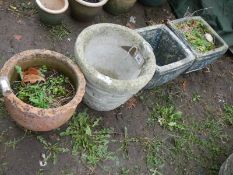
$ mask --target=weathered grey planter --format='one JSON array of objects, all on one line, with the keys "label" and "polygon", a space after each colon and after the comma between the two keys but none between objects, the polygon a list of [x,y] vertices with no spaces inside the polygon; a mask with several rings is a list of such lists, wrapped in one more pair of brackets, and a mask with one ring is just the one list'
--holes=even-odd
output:
[{"label": "weathered grey planter", "polygon": [[56,25],[61,23],[62,21],[63,13],[67,10],[69,5],[68,0],[36,0],[36,2],[38,6],[38,8],[40,19],[43,23],[50,25]]},{"label": "weathered grey planter", "polygon": [[[223,55],[225,54],[228,49],[228,46],[224,41],[214,30],[204,19],[198,16],[194,17],[187,17],[183,18],[168,22],[169,27],[170,27],[177,36],[191,49],[196,58],[193,64],[187,71],[187,73],[199,70],[214,62],[215,61]],[[202,22],[206,26],[209,31],[210,34],[212,35],[217,46],[216,48],[212,50],[205,53],[203,53],[196,51],[186,39],[186,38],[182,32],[175,26],[178,24],[189,21],[190,20],[198,20]]]},{"label": "weathered grey planter", "polygon": [[[90,107],[99,111],[107,111],[115,109],[124,103],[146,85],[150,81],[154,74],[156,68],[155,59],[152,49],[150,46],[137,32],[126,27],[114,24],[97,24],[87,28],[81,32],[77,39],[75,46],[75,55],[77,62],[85,76],[87,83],[86,92],[84,98],[84,102]],[[144,60],[144,64],[138,64],[135,58],[131,57],[126,50],[123,49],[122,46],[137,46]]]},{"label": "weathered grey planter", "polygon": [[219,174],[220,175],[233,175],[233,154],[228,157],[228,158],[223,164],[220,169]]},{"label": "weathered grey planter", "polygon": [[146,89],[150,89],[168,82],[169,81],[174,79],[187,70],[192,64],[195,58],[194,56],[188,48],[181,41],[169,28],[164,25],[154,25],[156,26],[152,26],[139,29],[136,31],[152,46],[156,59],[156,61],[158,68],[155,73],[151,81],[147,84]]},{"label": "weathered grey planter", "polygon": [[93,3],[87,2],[83,0],[69,0],[70,3],[71,13],[74,18],[81,21],[87,21],[91,20],[99,13],[102,8],[107,2],[109,0],[99,0],[101,1],[97,3]]},{"label": "weathered grey planter", "polygon": [[107,4],[104,7],[105,10],[110,13],[114,15],[117,15],[128,12],[129,9],[133,7],[136,2],[136,0],[109,0]]}]

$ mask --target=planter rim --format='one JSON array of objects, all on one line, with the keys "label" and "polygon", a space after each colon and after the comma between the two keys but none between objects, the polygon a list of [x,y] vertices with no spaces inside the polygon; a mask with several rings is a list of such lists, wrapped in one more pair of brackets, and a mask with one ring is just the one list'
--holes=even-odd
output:
[{"label": "planter rim", "polygon": [[48,13],[53,14],[60,14],[65,12],[68,8],[69,4],[68,0],[64,0],[65,3],[63,8],[62,8],[58,10],[52,10],[48,8],[45,7],[41,2],[41,0],[36,0],[36,2],[39,7],[39,8]]},{"label": "planter rim", "polygon": [[[9,97],[13,99],[19,106],[19,108],[26,108],[31,110],[29,111],[35,111],[32,113],[41,113],[42,111],[47,113],[50,114],[54,113],[54,111],[62,111],[67,109],[68,108],[73,108],[71,107],[76,106],[81,102],[83,95],[84,97],[86,82],[84,76],[77,65],[71,60],[69,59],[65,56],[57,52],[52,51],[43,49],[37,49],[33,50],[28,50],[21,52],[17,54],[12,57],[6,62],[1,70],[1,76],[5,76],[8,77],[9,69],[8,71],[9,65],[7,64],[11,64],[11,63],[13,59],[13,63],[18,63],[16,62],[20,60],[26,56],[29,56],[33,54],[49,55],[54,57],[55,60],[57,55],[63,58],[67,58],[67,62],[69,63],[70,69],[76,70],[75,71],[77,76],[76,78],[78,81],[78,87],[76,87],[76,92],[73,98],[66,104],[62,106],[55,108],[49,108],[47,109],[35,107],[31,105],[24,102],[17,97],[16,96],[13,91],[4,95],[5,98]],[[37,116],[42,118],[46,117],[45,118],[48,116],[39,115]],[[16,65],[12,65],[13,67]]]},{"label": "planter rim", "polygon": [[[180,34],[184,39],[195,56],[197,56],[196,60],[197,59],[200,57],[207,56],[214,54],[216,52],[221,52],[222,50],[226,50],[228,49],[228,45],[226,43],[217,33],[201,16],[193,16],[189,17],[186,17],[178,19],[171,21],[168,22],[168,24],[171,28],[175,29],[179,36]],[[220,46],[213,49],[204,53],[199,52],[192,47],[190,43],[190,42],[187,41],[185,36],[183,34],[176,26],[176,24],[177,24],[188,21],[190,20],[200,20],[204,25],[208,27],[208,31],[209,30],[211,35],[218,39],[221,44]]]},{"label": "planter rim", "polygon": [[[86,77],[88,82],[89,78],[95,81],[96,84],[100,86],[107,91],[111,89],[112,89],[116,90],[114,91],[120,93],[128,91],[129,87],[134,87],[143,86],[148,83],[153,76],[157,67],[155,58],[152,47],[150,45],[147,41],[134,30],[127,28],[127,27],[116,24],[104,23],[100,23],[102,24],[97,24],[90,26],[83,30],[76,40],[74,52],[75,52],[76,59],[81,69]],[[118,28],[116,29],[128,32],[129,32],[139,41],[143,44],[145,44],[145,48],[149,49],[147,52],[147,64],[145,64],[142,68],[141,72],[137,78],[133,79],[125,80],[115,79],[105,75],[96,70],[93,66],[89,65],[84,57],[84,46],[81,44],[86,36],[86,34],[90,34],[91,33],[97,29],[104,28],[114,28],[112,27]],[[134,95],[134,88],[132,88],[130,92]]]},{"label": "planter rim", "polygon": [[85,6],[92,7],[100,7],[104,5],[109,1],[107,0],[100,0],[100,2],[96,3],[87,2],[83,0],[74,0],[77,2]]},{"label": "planter rim", "polygon": [[168,72],[171,68],[171,66],[174,67],[183,67],[183,65],[189,63],[189,62],[193,62],[195,59],[195,57],[188,47],[171,31],[165,24],[157,24],[159,25],[150,26],[142,28],[136,30],[139,34],[144,32],[147,31],[153,31],[155,29],[161,29],[161,30],[169,32],[169,33],[174,40],[179,43],[182,49],[184,50],[185,54],[186,57],[184,59],[165,65],[161,66],[157,65],[159,71],[160,70],[162,69],[164,72]]}]

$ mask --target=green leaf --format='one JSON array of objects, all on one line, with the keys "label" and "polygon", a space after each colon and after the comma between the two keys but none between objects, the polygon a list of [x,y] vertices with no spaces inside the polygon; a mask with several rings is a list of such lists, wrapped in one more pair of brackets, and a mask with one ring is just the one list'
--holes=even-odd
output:
[{"label": "green leaf", "polygon": [[16,65],[15,67],[16,71],[20,76],[20,79],[23,80],[23,75],[22,68],[21,67]]}]

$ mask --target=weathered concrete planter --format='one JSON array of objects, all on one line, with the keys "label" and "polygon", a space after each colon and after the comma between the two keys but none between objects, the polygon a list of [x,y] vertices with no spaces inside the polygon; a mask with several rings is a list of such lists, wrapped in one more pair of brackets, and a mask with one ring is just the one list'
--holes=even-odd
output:
[{"label": "weathered concrete planter", "polygon": [[99,12],[102,8],[107,2],[109,0],[99,0],[101,1],[97,3],[93,3],[87,2],[83,0],[69,0],[70,3],[71,13],[74,18],[81,21],[88,21],[94,18]]},{"label": "weathered concrete planter", "polygon": [[[203,68],[212,63],[225,54],[228,49],[228,46],[224,41],[214,30],[204,19],[198,16],[196,17],[187,17],[183,18],[168,22],[169,27],[173,30],[176,35],[189,47],[195,56],[196,58],[193,64],[187,71],[187,73],[199,70]],[[195,50],[187,40],[183,33],[176,27],[176,25],[181,23],[189,21],[190,20],[198,20],[202,22],[206,27],[209,31],[209,33],[213,36],[214,40],[217,45],[218,46],[214,49],[205,53],[202,53]]]},{"label": "weathered concrete planter", "polygon": [[220,169],[219,174],[220,175],[232,175],[233,173],[233,154],[231,154],[223,164]]},{"label": "weathered concrete planter", "polygon": [[136,0],[109,0],[107,4],[104,7],[105,10],[110,13],[114,15],[118,15],[124,13],[126,13],[129,9],[133,7],[136,2]]},{"label": "weathered concrete planter", "polygon": [[152,26],[139,29],[137,31],[152,47],[153,48],[156,59],[156,61],[158,68],[155,73],[154,76],[151,81],[147,84],[146,89],[150,89],[163,84],[169,81],[174,79],[187,70],[192,64],[195,58],[194,56],[188,48],[181,41],[169,28],[164,25],[154,25],[156,26]]},{"label": "weathered concrete planter", "polygon": [[76,89],[76,93],[73,99],[69,102],[63,106],[56,108],[45,109],[37,108],[25,103],[18,98],[16,96],[12,91],[5,91],[4,89],[7,89],[3,81],[1,81],[1,86],[3,87],[3,92],[5,104],[7,110],[11,117],[20,125],[30,130],[37,131],[48,131],[59,127],[68,121],[74,113],[78,104],[80,103],[85,92],[85,80],[83,75],[80,71],[78,67],[69,59],[63,55],[52,51],[44,50],[29,50],[17,54],[7,61],[3,67],[0,74],[2,80],[2,77],[6,77],[10,82],[15,80],[17,76],[15,69],[15,65],[18,65],[25,69],[32,66],[48,65],[63,73],[70,78]]},{"label": "weathered concrete planter", "polygon": [[37,6],[38,4],[39,14],[40,18],[43,23],[50,25],[56,25],[61,23],[62,21],[63,13],[67,10],[69,5],[68,0],[36,0]]},{"label": "weathered concrete planter", "polygon": [[[99,111],[107,111],[115,109],[125,102],[145,86],[150,81],[154,74],[156,66],[155,59],[152,49],[148,43],[136,32],[126,27],[114,24],[98,24],[89,27],[82,31],[82,32],[78,37],[75,46],[75,55],[77,62],[84,74],[87,80],[86,92],[84,98],[84,102],[90,107]],[[139,65],[136,60],[127,53],[121,46],[136,46],[140,48],[140,52],[144,60],[144,64]]]},{"label": "weathered concrete planter", "polygon": [[166,2],[166,0],[139,0],[139,2],[147,6],[159,6]]}]

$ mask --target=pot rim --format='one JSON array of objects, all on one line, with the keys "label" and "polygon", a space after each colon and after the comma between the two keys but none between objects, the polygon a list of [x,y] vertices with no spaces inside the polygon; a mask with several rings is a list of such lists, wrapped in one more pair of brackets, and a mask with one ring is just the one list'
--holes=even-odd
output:
[{"label": "pot rim", "polygon": [[77,65],[71,60],[69,59],[65,56],[57,52],[52,51],[43,49],[37,49],[33,50],[28,50],[21,52],[17,54],[12,57],[6,62],[1,70],[1,76],[5,76],[8,77],[8,73],[11,71],[7,69],[10,66],[7,64],[14,64],[10,67],[14,67],[18,60],[20,60],[26,56],[32,55],[35,54],[48,55],[52,55],[56,60],[56,56],[59,56],[63,58],[67,58],[69,60],[67,60],[69,64],[70,69],[74,69],[77,76],[76,78],[78,81],[78,87],[76,87],[76,91],[74,96],[67,104],[60,106],[56,108],[49,108],[47,109],[35,107],[29,104],[24,102],[17,97],[13,91],[5,95],[4,98],[8,98],[9,97],[13,99],[14,101],[18,103],[18,108],[26,108],[31,110],[29,111],[34,111],[33,113],[39,112],[43,111],[47,113],[54,113],[54,111],[62,111],[68,109],[66,108],[71,108],[76,107],[81,101],[85,93],[85,89],[86,83],[84,76]]},{"label": "pot rim", "polygon": [[62,0],[65,2],[64,7],[58,10],[52,10],[48,8],[45,7],[41,2],[41,0],[36,0],[36,2],[39,7],[39,8],[48,13],[53,14],[60,14],[65,12],[68,8],[69,4],[68,0]]},{"label": "pot rim", "polygon": [[77,2],[85,6],[92,7],[100,7],[104,5],[109,1],[107,0],[100,0],[100,2],[96,3],[87,2],[83,0],[74,0]]}]

